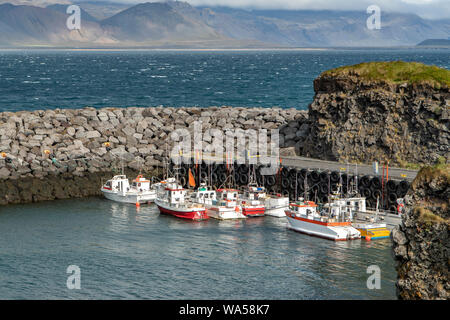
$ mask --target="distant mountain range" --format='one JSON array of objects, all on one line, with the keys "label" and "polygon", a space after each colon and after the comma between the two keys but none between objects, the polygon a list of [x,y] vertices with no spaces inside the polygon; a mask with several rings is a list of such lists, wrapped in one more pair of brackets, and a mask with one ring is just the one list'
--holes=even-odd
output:
[{"label": "distant mountain range", "polygon": [[[70,1],[62,0],[9,0],[17,5],[6,3],[0,4],[0,47],[32,47],[36,46],[55,47],[149,47],[172,48],[231,48],[254,47],[317,47],[412,46],[429,38],[446,39],[450,36],[450,19],[440,20],[426,20],[412,14],[392,13],[382,13],[382,30],[370,30],[366,28],[367,13],[357,11],[330,11],[246,10],[221,7],[194,7],[185,2],[171,1],[159,3],[145,3],[132,6],[120,3],[91,1],[74,3],[81,7],[81,30],[67,30],[66,21],[69,15],[65,13]],[[34,6],[22,4],[31,2]]]},{"label": "distant mountain range", "polygon": [[450,38],[448,39],[428,39],[418,44],[418,46],[423,46],[442,47],[450,47]]}]

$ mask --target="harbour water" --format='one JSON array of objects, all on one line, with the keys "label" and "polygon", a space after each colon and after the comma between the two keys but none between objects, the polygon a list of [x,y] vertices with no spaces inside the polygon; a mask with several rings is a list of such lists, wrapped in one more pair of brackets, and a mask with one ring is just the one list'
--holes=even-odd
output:
[{"label": "harbour water", "polygon": [[[191,222],[160,214],[154,205],[142,206],[138,209],[133,205],[120,204],[101,198],[89,198],[0,207],[0,233],[2,241],[0,260],[0,299],[246,299],[395,299],[395,272],[390,250],[390,240],[335,242],[305,235],[286,229],[286,219],[269,217],[251,218],[244,221],[220,221],[214,220]],[[367,267],[375,264],[381,268],[381,289],[367,289]],[[69,265],[79,266],[81,273],[81,289],[69,290],[65,284],[69,276],[66,272]]]}]

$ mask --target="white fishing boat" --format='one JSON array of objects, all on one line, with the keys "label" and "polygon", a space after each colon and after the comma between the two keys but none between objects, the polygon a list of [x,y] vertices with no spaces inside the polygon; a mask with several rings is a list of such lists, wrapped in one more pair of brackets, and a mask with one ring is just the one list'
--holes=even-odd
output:
[{"label": "white fishing boat", "polygon": [[126,175],[116,175],[111,179],[107,181],[101,188],[102,192],[107,199],[118,202],[138,204],[143,203],[151,202],[155,200],[157,195],[156,191],[151,186],[150,180],[148,180],[141,175],[138,175],[136,179],[133,180],[130,186],[129,181]]},{"label": "white fishing boat", "polygon": [[218,189],[215,195],[216,199],[212,200],[210,205],[208,205],[206,210],[209,216],[213,218],[221,220],[242,219],[248,218],[242,213],[242,209],[238,202],[238,191],[234,189]]},{"label": "white fishing boat", "polygon": [[221,220],[240,219],[244,219],[247,217],[242,214],[242,210],[238,203],[238,191],[231,189],[221,189],[217,190],[217,192],[207,187],[206,184],[202,184],[192,195],[192,199],[196,202],[201,204],[205,206],[207,213],[209,217]]},{"label": "white fishing boat", "polygon": [[285,211],[289,208],[289,198],[285,197],[280,194],[275,194],[277,195],[266,195],[259,198],[264,203],[265,211],[265,215],[277,217],[286,217]]},{"label": "white fishing boat", "polygon": [[285,211],[288,222],[288,228],[302,233],[327,239],[337,241],[341,241],[357,239],[361,239],[361,233],[351,225],[351,222],[349,218],[343,215],[339,215],[335,208],[331,207],[331,210],[327,214],[323,213],[322,214],[317,211],[317,204],[311,201],[304,201],[301,198],[300,201],[290,204],[289,209]]}]

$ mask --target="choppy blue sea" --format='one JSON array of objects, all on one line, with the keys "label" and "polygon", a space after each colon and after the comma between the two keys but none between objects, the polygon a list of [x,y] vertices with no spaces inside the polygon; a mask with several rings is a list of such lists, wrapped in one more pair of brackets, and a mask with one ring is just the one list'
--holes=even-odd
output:
[{"label": "choppy blue sea", "polygon": [[271,51],[224,51],[220,52],[160,51],[0,51],[0,111],[11,111],[56,108],[105,107],[150,106],[160,105],[169,106],[249,106],[295,108],[306,109],[313,97],[313,80],[322,72],[330,68],[369,61],[394,60],[417,61],[450,69],[450,49],[398,49],[392,50],[372,49],[358,50]]}]

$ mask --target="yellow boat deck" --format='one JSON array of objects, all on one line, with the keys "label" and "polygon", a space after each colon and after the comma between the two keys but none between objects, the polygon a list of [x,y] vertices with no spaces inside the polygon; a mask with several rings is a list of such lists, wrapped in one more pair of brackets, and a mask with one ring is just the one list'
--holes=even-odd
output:
[{"label": "yellow boat deck", "polygon": [[376,239],[387,238],[390,236],[390,232],[386,227],[370,228],[359,228],[357,227],[356,229],[361,232],[361,237],[364,238],[369,239]]}]

